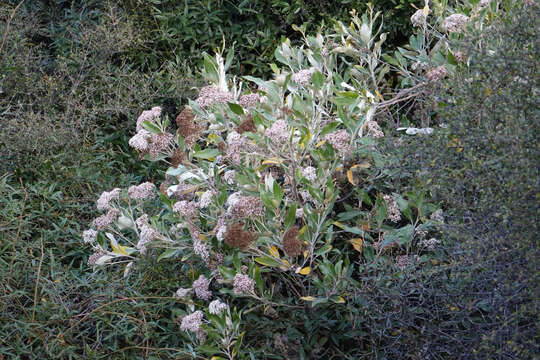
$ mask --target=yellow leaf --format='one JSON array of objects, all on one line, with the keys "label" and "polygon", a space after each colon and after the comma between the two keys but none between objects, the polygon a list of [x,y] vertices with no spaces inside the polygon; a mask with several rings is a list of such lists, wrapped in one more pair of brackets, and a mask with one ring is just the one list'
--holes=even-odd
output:
[{"label": "yellow leaf", "polygon": [[283,159],[279,159],[274,157],[263,161],[262,164],[262,165],[271,164],[278,165],[282,163],[283,161]]},{"label": "yellow leaf", "polygon": [[291,268],[291,264],[286,259],[282,259],[282,264],[279,266],[281,270],[286,271],[290,269]]},{"label": "yellow leaf", "polygon": [[379,92],[378,90],[375,90],[376,95],[378,96],[381,101],[385,101],[384,100],[382,96]]},{"label": "yellow leaf", "polygon": [[357,182],[356,182],[354,178],[353,172],[350,168],[347,172],[347,178],[348,180],[351,184],[356,186],[359,183]]},{"label": "yellow leaf", "polygon": [[334,221],[333,224],[334,225],[342,229],[344,228],[344,225],[337,221]]},{"label": "yellow leaf", "polygon": [[342,296],[338,296],[337,300],[334,301],[337,303],[345,303],[345,300]]},{"label": "yellow leaf", "polygon": [[303,254],[304,258],[308,258],[307,257],[309,254],[309,250],[305,250]]},{"label": "yellow leaf", "polygon": [[428,3],[428,2],[427,0],[423,9],[423,13],[425,17],[426,16],[429,15],[430,9]]},{"label": "yellow leaf", "polygon": [[306,231],[307,229],[307,225],[305,225],[300,229],[299,234],[299,235],[303,235]]},{"label": "yellow leaf", "polygon": [[361,238],[352,238],[354,239],[350,239],[349,241],[356,251],[362,253],[363,239]]},{"label": "yellow leaf", "polygon": [[311,268],[308,266],[309,267],[305,267],[301,269],[299,267],[298,270],[297,269],[296,273],[300,273],[302,275],[307,275],[311,272]]},{"label": "yellow leaf", "polygon": [[299,298],[305,301],[312,301],[316,300],[316,298],[311,296],[307,296]]},{"label": "yellow leaf", "polygon": [[119,255],[129,255],[126,250],[126,247],[121,245],[115,244],[111,241],[111,247],[113,251],[112,252]]},{"label": "yellow leaf", "polygon": [[275,258],[277,258],[279,259],[280,257],[278,249],[274,246],[273,245],[269,247],[269,251],[271,256]]},{"label": "yellow leaf", "polygon": [[368,162],[364,162],[362,163],[353,165],[351,168],[351,169],[362,168],[368,168],[372,165]]},{"label": "yellow leaf", "polygon": [[319,142],[314,146],[317,148],[323,145],[326,141],[327,140],[323,140]]}]

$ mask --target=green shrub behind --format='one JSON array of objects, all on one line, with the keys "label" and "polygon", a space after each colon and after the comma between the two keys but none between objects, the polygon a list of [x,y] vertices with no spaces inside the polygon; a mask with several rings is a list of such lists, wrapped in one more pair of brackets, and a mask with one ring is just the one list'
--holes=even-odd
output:
[{"label": "green shrub behind", "polygon": [[434,130],[440,135],[431,140],[425,137],[408,145],[415,153],[405,157],[414,161],[407,164],[417,171],[426,187],[448,208],[450,224],[445,229],[446,235],[457,240],[456,248],[450,251],[450,255],[455,261],[443,275],[432,278],[428,293],[434,295],[441,292],[447,292],[446,301],[455,311],[445,313],[449,320],[435,332],[450,332],[451,326],[454,339],[437,338],[432,345],[484,358],[515,359],[532,358],[538,351],[538,312],[537,305],[539,277],[538,270],[538,229],[540,187],[538,164],[540,153],[538,145],[539,119],[538,37],[539,11],[536,5],[524,5],[520,2],[506,2],[507,12],[483,33],[468,34],[464,41],[453,43],[468,55],[469,67],[459,66],[455,75],[445,83],[444,88],[437,98],[440,121],[447,127]]}]

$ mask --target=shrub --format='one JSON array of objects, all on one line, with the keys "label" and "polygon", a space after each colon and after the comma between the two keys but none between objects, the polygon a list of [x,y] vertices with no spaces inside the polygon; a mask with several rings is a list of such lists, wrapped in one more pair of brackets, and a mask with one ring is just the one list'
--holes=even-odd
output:
[{"label": "shrub", "polygon": [[[376,139],[385,136],[374,119],[377,100],[367,88],[377,86],[376,69],[364,73],[341,65],[356,58],[360,69],[380,55],[380,43],[371,32],[376,16],[353,17],[353,26],[338,24],[337,31],[345,32],[326,40],[322,35],[305,37],[305,47],[297,48],[284,41],[275,53],[283,67],[272,66],[276,78],[268,81],[245,75],[248,84],[225,76],[232,59],[204,55],[204,76],[209,82],[177,117],[177,134],[168,133],[170,122],[158,106],[141,113],[130,145],[148,160],[166,160],[169,165],[164,182],[158,186],[148,182],[125,189],[116,188],[101,194],[96,206],[103,212],[83,235],[84,241],[92,246],[94,252],[88,259],[90,266],[119,265],[127,278],[132,271],[153,272],[156,263],[171,264],[178,287],[169,289],[180,301],[171,311],[178,316],[181,333],[193,353],[222,357],[275,356],[327,357],[373,355],[376,348],[386,349],[396,331],[405,331],[403,324],[410,324],[419,317],[381,324],[381,333],[373,333],[371,320],[390,319],[399,307],[398,298],[413,296],[406,291],[438,268],[430,263],[442,257],[435,237],[443,216],[424,191],[416,189],[400,194],[388,185],[394,173],[394,156],[383,154]],[[382,293],[385,288],[392,300],[377,305],[375,315],[364,300],[365,294]],[[349,43],[370,50],[357,54]]]}]

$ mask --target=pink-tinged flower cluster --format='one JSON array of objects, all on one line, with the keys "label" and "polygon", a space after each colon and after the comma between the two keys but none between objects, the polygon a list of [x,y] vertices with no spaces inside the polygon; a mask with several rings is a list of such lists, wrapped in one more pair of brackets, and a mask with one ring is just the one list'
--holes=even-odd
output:
[{"label": "pink-tinged flower cluster", "polygon": [[259,103],[260,99],[259,95],[256,93],[252,93],[250,94],[242,95],[239,100],[238,102],[242,107],[247,108],[252,108],[256,106]]},{"label": "pink-tinged flower cluster", "polygon": [[200,108],[205,108],[210,106],[215,103],[220,104],[225,104],[232,101],[233,97],[230,92],[221,90],[218,86],[210,85],[204,87],[200,90],[198,98],[195,101]]},{"label": "pink-tinged flower cluster", "polygon": [[303,85],[309,83],[311,80],[312,76],[315,71],[315,68],[311,68],[309,69],[305,69],[298,72],[292,75],[292,80],[298,83]]},{"label": "pink-tinged flower cluster", "polygon": [[443,29],[451,33],[458,33],[462,31],[469,19],[470,18],[465,15],[461,14],[453,14],[444,19],[444,20],[442,24]]},{"label": "pink-tinged flower cluster", "polygon": [[146,182],[139,185],[135,185],[131,186],[128,190],[128,194],[130,198],[138,200],[142,200],[147,199],[154,197],[156,188],[154,184],[150,182]]},{"label": "pink-tinged flower cluster", "polygon": [[92,224],[93,228],[94,228],[99,231],[106,227],[116,220],[117,217],[119,213],[120,212],[116,209],[110,209],[107,213],[98,217],[94,219]]},{"label": "pink-tinged flower cluster", "polygon": [[325,140],[332,145],[335,150],[341,153],[346,153],[349,149],[349,144],[351,137],[345,128],[341,130],[325,135]]},{"label": "pink-tinged flower cluster", "polygon": [[314,181],[316,178],[316,170],[314,167],[310,166],[307,167],[302,170],[302,172],[303,176],[309,181]]},{"label": "pink-tinged flower cluster", "polygon": [[106,254],[101,251],[96,251],[88,258],[87,265],[91,266],[95,265],[98,260],[104,255]]},{"label": "pink-tinged flower cluster", "polygon": [[222,302],[218,299],[216,299],[209,304],[208,308],[210,313],[216,315],[220,315],[227,309],[228,305]]},{"label": "pink-tinged flower cluster", "polygon": [[225,172],[223,176],[223,179],[227,184],[232,185],[234,184],[236,175],[236,171],[234,170],[229,170]]},{"label": "pink-tinged flower cluster", "polygon": [[97,238],[97,233],[98,232],[92,229],[87,229],[89,230],[84,231],[82,236],[83,238],[84,243],[91,244],[95,242]]},{"label": "pink-tinged flower cluster", "polygon": [[271,127],[265,130],[265,135],[271,139],[274,144],[279,146],[283,144],[288,140],[290,135],[290,131],[288,130],[286,121],[282,120],[278,120],[273,123]]},{"label": "pink-tinged flower cluster", "polygon": [[442,209],[438,209],[438,210],[432,213],[430,217],[431,220],[442,223],[444,222],[443,210]]},{"label": "pink-tinged flower cluster", "polygon": [[233,131],[227,138],[228,145],[226,151],[226,157],[233,163],[237,165],[241,163],[243,154],[247,154],[253,152],[254,148],[248,138]]},{"label": "pink-tinged flower cluster", "polygon": [[216,193],[210,190],[209,190],[207,191],[206,191],[201,195],[199,199],[198,206],[199,208],[204,209],[211,205],[212,200]]},{"label": "pink-tinged flower cluster", "polygon": [[431,238],[429,239],[423,239],[419,241],[419,246],[422,247],[426,248],[429,250],[433,250],[440,242],[441,241],[435,238]]},{"label": "pink-tinged flower cluster", "polygon": [[403,270],[412,265],[416,262],[419,261],[419,257],[420,256],[416,255],[412,258],[407,255],[399,255],[401,256],[397,256],[395,260],[396,266]]},{"label": "pink-tinged flower cluster", "polygon": [[432,83],[437,82],[441,80],[447,75],[447,71],[444,65],[441,65],[436,68],[429,71],[426,75],[427,80]]},{"label": "pink-tinged flower cluster", "polygon": [[249,277],[248,275],[240,274],[236,274],[233,283],[233,290],[236,295],[249,294],[254,292],[254,288],[255,284],[254,280]]},{"label": "pink-tinged flower cluster", "polygon": [[135,221],[136,224],[139,231],[139,240],[135,247],[140,251],[140,253],[144,255],[147,251],[146,244],[160,237],[160,233],[151,226],[148,221],[148,215],[144,214]]},{"label": "pink-tinged flower cluster", "polygon": [[179,213],[180,214],[187,220],[193,220],[197,218],[198,214],[198,205],[195,201],[191,201],[181,200],[183,201],[176,202],[173,206],[173,212]]},{"label": "pink-tinged flower cluster", "polygon": [[380,138],[384,137],[384,134],[381,129],[377,122],[373,121],[368,121],[367,124],[368,135],[374,138]]},{"label": "pink-tinged flower cluster", "polygon": [[158,134],[154,134],[142,128],[129,140],[129,145],[143,154],[149,154],[152,158],[156,158],[161,152],[165,152],[173,142],[174,138],[172,134],[165,132]]},{"label": "pink-tinged flower cluster", "polygon": [[386,205],[387,217],[389,220],[395,223],[399,222],[401,219],[401,213],[395,200],[393,196],[389,195],[383,195],[383,199],[384,199]]},{"label": "pink-tinged flower cluster", "polygon": [[210,280],[207,279],[204,275],[200,275],[198,279],[194,281],[192,286],[196,296],[200,299],[203,300],[207,300],[212,296],[212,292],[209,290]]},{"label": "pink-tinged flower cluster", "polygon": [[121,191],[121,189],[117,188],[116,188],[108,192],[103,192],[100,197],[97,201],[97,209],[101,211],[102,210],[108,210],[111,208],[110,201],[118,199]]},{"label": "pink-tinged flower cluster", "polygon": [[204,315],[202,311],[198,310],[189,315],[184,316],[182,319],[181,326],[181,330],[183,331],[187,331],[198,332],[200,329]]},{"label": "pink-tinged flower cluster", "polygon": [[174,297],[179,298],[183,298],[187,296],[191,293],[193,289],[191,288],[180,288],[175,292]]},{"label": "pink-tinged flower cluster", "polygon": [[430,11],[424,12],[424,9],[418,9],[411,17],[411,23],[412,23],[414,27],[420,27],[425,25],[426,23],[427,16],[429,15]]},{"label": "pink-tinged flower cluster", "polygon": [[157,107],[153,107],[151,110],[147,110],[143,111],[139,117],[138,116],[136,127],[136,131],[138,132],[143,129],[142,123],[145,121],[154,122],[161,116],[162,108],[158,106]]},{"label": "pink-tinged flower cluster", "polygon": [[227,212],[237,218],[244,218],[255,217],[264,215],[264,209],[262,201],[260,198],[251,196],[240,196],[233,201],[229,202],[231,204]]},{"label": "pink-tinged flower cluster", "polygon": [[210,254],[207,246],[200,240],[196,238],[193,241],[193,243],[194,253],[202,258],[202,260],[207,264],[210,258]]}]

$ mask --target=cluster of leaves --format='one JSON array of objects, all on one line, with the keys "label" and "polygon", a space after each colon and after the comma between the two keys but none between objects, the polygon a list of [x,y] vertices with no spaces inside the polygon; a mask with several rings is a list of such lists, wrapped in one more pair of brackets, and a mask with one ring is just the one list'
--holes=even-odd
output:
[{"label": "cluster of leaves", "polygon": [[[301,40],[294,30],[295,26],[305,26],[311,33],[322,23],[331,23],[336,20],[346,20],[351,10],[363,12],[368,9],[367,2],[358,0],[342,0],[330,2],[317,0],[272,1],[204,0],[154,0],[150,1],[132,0],[123,0],[122,5],[125,10],[144,30],[144,45],[137,48],[132,54],[134,62],[154,68],[166,59],[171,60],[179,58],[195,66],[202,59],[202,51],[211,52],[225,45],[229,48],[234,47],[238,55],[233,64],[234,73],[260,75],[269,73],[267,66],[273,59],[273,52],[284,36],[294,40]],[[371,3],[378,10],[384,11],[385,19],[383,31],[389,33],[389,39],[395,44],[403,42],[411,32],[409,24],[409,17],[415,10],[413,6],[421,6],[422,1],[410,0],[391,1],[387,0],[376,0]]]}]

